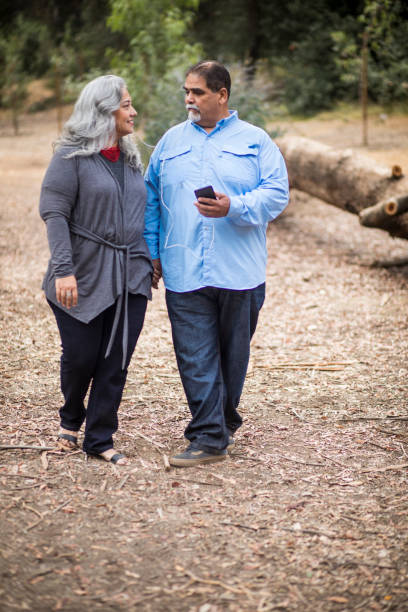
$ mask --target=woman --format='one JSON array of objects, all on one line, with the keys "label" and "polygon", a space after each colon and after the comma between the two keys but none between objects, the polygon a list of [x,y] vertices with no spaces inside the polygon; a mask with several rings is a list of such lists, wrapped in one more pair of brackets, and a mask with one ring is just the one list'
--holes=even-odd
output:
[{"label": "woman", "polygon": [[[43,284],[46,297],[54,313],[61,337],[61,389],[65,400],[60,412],[59,447],[65,450],[77,449],[78,433],[85,420],[83,451],[122,466],[128,463],[126,457],[113,449],[113,436],[118,426],[117,413],[126,379],[128,366],[143,324],[147,301],[151,297],[152,263],[143,236],[146,193],[139,153],[131,137],[136,113],[124,81],[117,76],[109,75],[95,78],[82,91],[55,147],[55,152],[42,184],[39,213],[46,223],[51,257]],[[86,410],[83,401],[90,386]]]}]

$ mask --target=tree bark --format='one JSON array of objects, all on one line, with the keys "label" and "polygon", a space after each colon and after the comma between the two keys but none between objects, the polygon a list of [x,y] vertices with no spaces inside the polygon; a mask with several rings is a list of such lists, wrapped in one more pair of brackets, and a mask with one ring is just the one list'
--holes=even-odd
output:
[{"label": "tree bark", "polygon": [[[337,150],[316,141],[299,137],[284,137],[277,140],[287,165],[291,187],[298,189],[349,212],[359,215],[361,224],[383,229],[392,235],[408,239],[408,178],[404,176],[399,166],[390,169],[350,150]],[[375,206],[375,210],[361,212]]]},{"label": "tree bark", "polygon": [[363,146],[367,146],[368,142],[368,108],[367,110],[368,102],[368,40],[369,36],[367,31],[364,31],[363,38],[361,60],[361,81],[360,85],[361,89],[360,95],[361,99],[362,119],[362,142]]}]

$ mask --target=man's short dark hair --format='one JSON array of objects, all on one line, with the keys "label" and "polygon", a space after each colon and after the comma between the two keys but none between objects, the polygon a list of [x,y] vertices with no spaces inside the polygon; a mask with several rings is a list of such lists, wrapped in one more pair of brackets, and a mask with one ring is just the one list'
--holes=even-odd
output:
[{"label": "man's short dark hair", "polygon": [[230,95],[231,87],[231,78],[229,73],[225,66],[218,62],[213,60],[202,61],[189,68],[186,74],[186,76],[193,73],[198,75],[204,78],[207,86],[211,91],[216,92],[225,87],[229,98]]}]

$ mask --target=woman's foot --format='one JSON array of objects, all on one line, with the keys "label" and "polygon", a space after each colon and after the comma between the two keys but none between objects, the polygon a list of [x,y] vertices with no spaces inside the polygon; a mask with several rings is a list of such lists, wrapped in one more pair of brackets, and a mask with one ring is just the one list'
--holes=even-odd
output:
[{"label": "woman's foot", "polygon": [[123,454],[119,453],[112,448],[106,450],[99,454],[99,456],[103,458],[105,461],[110,462],[117,465],[128,465],[129,463],[128,459]]},{"label": "woman's foot", "polygon": [[58,434],[57,443],[59,449],[65,451],[72,451],[78,449],[78,432],[65,429],[61,427]]}]

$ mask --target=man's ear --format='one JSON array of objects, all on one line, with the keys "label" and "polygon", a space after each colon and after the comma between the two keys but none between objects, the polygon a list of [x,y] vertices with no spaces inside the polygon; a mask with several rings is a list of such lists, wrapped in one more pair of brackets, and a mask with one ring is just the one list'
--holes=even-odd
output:
[{"label": "man's ear", "polygon": [[218,93],[219,93],[219,100],[220,104],[224,104],[228,102],[228,93],[226,88],[221,88]]}]

